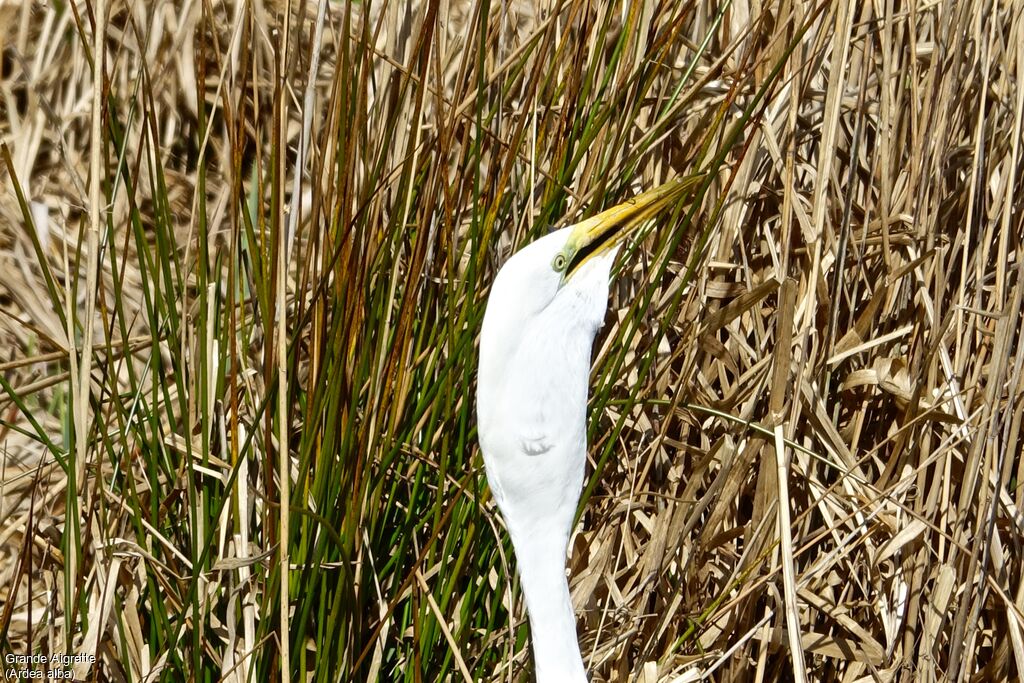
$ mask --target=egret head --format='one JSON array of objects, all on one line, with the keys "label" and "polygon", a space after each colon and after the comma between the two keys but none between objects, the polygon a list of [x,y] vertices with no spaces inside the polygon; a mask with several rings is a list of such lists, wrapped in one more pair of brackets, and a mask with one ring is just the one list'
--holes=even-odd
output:
[{"label": "egret head", "polygon": [[586,322],[598,325],[605,312],[609,272],[616,253],[623,240],[666,208],[690,192],[702,176],[697,175],[675,180],[641,194],[574,225],[553,232],[526,246],[512,256],[499,272],[492,290],[489,305],[501,309],[506,319],[524,325],[555,303],[564,300],[578,310],[581,298],[601,304],[592,312],[599,320],[590,320],[593,316],[584,316]]},{"label": "egret head", "polygon": [[480,350],[479,406],[482,432],[487,432],[491,410],[497,410],[501,402],[494,393],[515,379],[516,371],[511,368],[517,358],[527,358],[532,354],[547,355],[566,345],[580,349],[579,361],[588,366],[592,342],[604,319],[607,307],[610,269],[619,247],[626,238],[664,209],[687,196],[702,177],[698,175],[674,180],[573,225],[555,231],[529,244],[517,252],[503,265],[492,286],[483,323]]}]

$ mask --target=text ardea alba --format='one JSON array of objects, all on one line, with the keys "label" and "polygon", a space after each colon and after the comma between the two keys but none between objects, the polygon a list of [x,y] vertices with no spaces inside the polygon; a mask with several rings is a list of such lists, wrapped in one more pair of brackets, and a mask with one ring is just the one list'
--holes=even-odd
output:
[{"label": "text ardea alba", "polygon": [[586,456],[586,411],[592,344],[606,313],[611,265],[623,237],[689,192],[698,176],[672,181],[573,226],[554,231],[519,250],[499,270],[490,292],[481,332],[478,384],[478,433],[490,487],[511,535],[530,621],[537,683],[583,683],[587,680],[579,648],[565,567],[568,542],[583,482]]}]

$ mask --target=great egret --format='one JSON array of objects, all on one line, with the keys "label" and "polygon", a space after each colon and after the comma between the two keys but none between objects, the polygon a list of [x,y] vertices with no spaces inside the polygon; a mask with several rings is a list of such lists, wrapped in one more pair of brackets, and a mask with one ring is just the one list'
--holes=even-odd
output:
[{"label": "great egret", "polygon": [[622,240],[636,228],[688,193],[700,176],[692,176],[667,183],[575,225],[552,232],[516,252],[498,272],[490,293],[481,331],[478,384],[478,434],[490,487],[511,535],[530,622],[537,683],[586,683],[587,679],[579,648],[565,567],[568,542],[584,476],[586,453],[586,409],[592,345],[607,310],[610,268]]}]

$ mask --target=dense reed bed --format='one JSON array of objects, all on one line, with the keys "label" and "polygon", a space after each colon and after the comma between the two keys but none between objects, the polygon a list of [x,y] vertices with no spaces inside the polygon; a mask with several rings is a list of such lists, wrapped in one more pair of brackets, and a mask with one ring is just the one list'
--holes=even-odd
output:
[{"label": "dense reed bed", "polygon": [[517,246],[674,176],[705,172],[693,206],[664,217],[620,259],[608,320],[595,349],[588,475],[570,565],[584,653],[595,681],[1017,681],[1024,671],[1022,392],[1024,6],[1018,1],[734,2],[437,1],[161,0],[0,1],[0,648],[6,654],[78,653],[94,657],[72,667],[83,680],[530,681],[528,631],[507,536],[488,492],[475,439],[475,346],[490,281]]}]

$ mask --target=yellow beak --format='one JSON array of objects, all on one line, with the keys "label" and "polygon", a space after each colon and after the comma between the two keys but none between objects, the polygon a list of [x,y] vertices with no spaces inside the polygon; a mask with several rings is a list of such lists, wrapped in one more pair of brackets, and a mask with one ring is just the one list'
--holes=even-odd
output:
[{"label": "yellow beak", "polygon": [[588,261],[618,244],[643,224],[688,195],[704,177],[703,173],[675,179],[638,195],[575,225],[567,241],[560,261],[563,265],[563,282],[571,277]]}]

